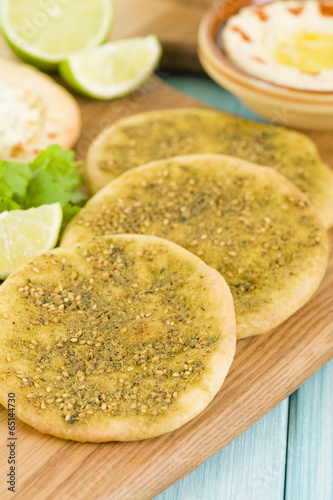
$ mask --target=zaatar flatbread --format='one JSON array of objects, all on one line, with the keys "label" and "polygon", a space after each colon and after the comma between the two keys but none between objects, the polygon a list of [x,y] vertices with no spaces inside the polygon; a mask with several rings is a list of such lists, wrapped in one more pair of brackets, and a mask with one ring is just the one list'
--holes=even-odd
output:
[{"label": "zaatar flatbread", "polygon": [[40,431],[71,440],[98,442],[114,440],[136,440],[153,437],[174,430],[201,412],[219,390],[234,356],[236,337],[235,319],[232,296],[223,278],[194,255],[173,243],[150,236],[120,235],[87,241],[75,247],[58,249],[42,255],[10,276],[0,289],[0,402],[6,406],[9,393],[16,393],[16,416]]},{"label": "zaatar flatbread", "polygon": [[274,169],[257,166],[236,158],[219,155],[189,155],[156,162],[134,169],[122,175],[96,194],[73,220],[64,235],[62,245],[67,246],[92,236],[121,233],[139,233],[156,235],[173,241],[201,257],[206,263],[219,271],[227,281],[234,297],[238,338],[265,333],[285,320],[307,301],[315,291],[326,269],[328,257],[328,242],[326,232],[317,213],[303,193]]},{"label": "zaatar flatbread", "polygon": [[257,123],[211,110],[187,108],[147,112],[122,119],[103,130],[90,146],[87,157],[87,176],[91,191],[95,193],[126,170],[160,159],[181,155],[197,153],[214,153],[230,155],[261,165],[275,168],[305,193],[321,215],[325,227],[330,227],[333,223],[333,171],[322,162],[315,145],[309,138],[298,132],[279,127]]},{"label": "zaatar flatbread", "polygon": [[27,162],[32,161],[39,152],[51,144],[58,144],[64,148],[71,148],[77,140],[81,129],[81,117],[78,105],[73,97],[61,86],[55,83],[53,79],[28,65],[0,58],[0,158],[4,160]]}]

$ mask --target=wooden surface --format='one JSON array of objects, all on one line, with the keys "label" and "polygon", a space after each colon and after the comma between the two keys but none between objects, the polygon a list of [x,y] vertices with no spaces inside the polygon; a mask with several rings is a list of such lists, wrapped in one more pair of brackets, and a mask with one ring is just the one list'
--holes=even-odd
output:
[{"label": "wooden surface", "polygon": [[197,32],[200,20],[206,9],[212,4],[212,0],[114,0],[115,10],[115,19],[110,38],[114,39],[126,36],[145,35],[155,33],[161,41],[164,49],[161,64],[163,70],[173,69],[202,71],[197,55],[196,46]]},{"label": "wooden surface", "polygon": [[[313,300],[276,330],[264,336],[247,339],[238,342],[236,357],[222,389],[205,411],[196,418],[175,432],[147,441],[132,443],[82,444],[63,441],[49,436],[42,435],[28,426],[18,422],[17,433],[19,451],[18,488],[15,499],[83,499],[142,500],[151,498],[192,470],[229,443],[289,395],[333,356],[333,304],[331,299],[333,287],[333,259],[331,258],[328,272]],[[110,122],[128,114],[150,109],[196,105],[197,102],[167,86],[154,76],[140,90],[128,98],[108,103],[79,99],[83,114],[83,132],[77,147],[78,154],[83,158],[91,140]],[[315,137],[323,156],[333,164],[333,145],[328,135],[316,133]],[[6,452],[3,446],[0,451],[0,473],[3,478],[7,471]],[[7,436],[6,413],[3,409],[0,414],[0,436]],[[11,498],[5,491],[1,498]],[[333,247],[333,231],[329,238]]]}]

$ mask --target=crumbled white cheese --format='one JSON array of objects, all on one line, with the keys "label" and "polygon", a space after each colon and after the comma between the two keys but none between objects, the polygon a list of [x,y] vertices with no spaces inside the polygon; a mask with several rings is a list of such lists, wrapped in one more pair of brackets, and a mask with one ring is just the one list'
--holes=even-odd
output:
[{"label": "crumbled white cheese", "polygon": [[4,158],[12,156],[19,156],[20,152],[24,153],[25,145],[31,141],[41,129],[43,108],[40,98],[36,95],[22,88],[10,85],[0,80],[0,156]]}]

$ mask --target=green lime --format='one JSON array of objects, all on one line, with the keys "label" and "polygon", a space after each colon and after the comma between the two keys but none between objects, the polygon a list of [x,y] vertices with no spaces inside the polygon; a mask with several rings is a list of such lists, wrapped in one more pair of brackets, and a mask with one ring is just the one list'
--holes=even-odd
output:
[{"label": "green lime", "polygon": [[49,250],[55,246],[57,242],[62,221],[62,209],[60,203],[56,203],[26,210],[20,210],[6,211],[0,214],[0,279],[4,279],[12,272],[20,266],[39,254]]},{"label": "green lime", "polygon": [[21,59],[44,70],[51,71],[57,70],[58,63],[68,58],[71,53],[96,46],[106,40],[110,31],[113,19],[113,4],[111,0],[1,0],[1,17],[3,33],[13,50]]},{"label": "green lime", "polygon": [[136,89],[148,78],[158,65],[162,52],[160,42],[154,34],[146,37],[138,37],[118,40],[114,42],[110,42],[98,47],[73,54],[59,65],[59,70],[63,78],[72,88],[81,93],[97,99],[113,99],[130,93]]}]

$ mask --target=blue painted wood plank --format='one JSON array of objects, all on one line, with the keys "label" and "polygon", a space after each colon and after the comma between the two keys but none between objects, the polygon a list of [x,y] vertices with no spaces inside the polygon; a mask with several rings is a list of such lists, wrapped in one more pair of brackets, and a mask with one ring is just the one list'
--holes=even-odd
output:
[{"label": "blue painted wood plank", "polygon": [[310,379],[295,393],[290,397],[290,409],[288,439],[286,486],[286,500],[333,500],[333,360],[319,372]]},{"label": "blue painted wood plank", "polygon": [[181,480],[156,497],[156,500],[275,500],[283,500],[284,496],[285,467],[288,418],[288,398],[258,422],[251,428],[219,453]]},{"label": "blue painted wood plank", "polygon": [[162,73],[161,76],[165,82],[175,87],[179,90],[192,96],[204,102],[208,105],[225,111],[232,114],[264,122],[265,120],[246,108],[237,98],[227,91],[219,86],[207,76],[185,75],[178,75]]}]

